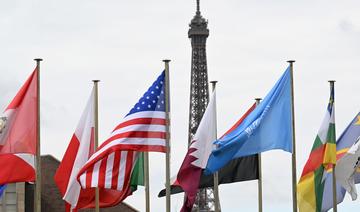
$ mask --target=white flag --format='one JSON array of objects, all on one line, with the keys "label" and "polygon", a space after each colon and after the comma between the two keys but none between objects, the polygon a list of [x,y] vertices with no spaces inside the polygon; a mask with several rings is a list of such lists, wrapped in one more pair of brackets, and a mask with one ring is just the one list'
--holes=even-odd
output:
[{"label": "white flag", "polygon": [[348,191],[352,198],[352,200],[356,200],[357,198],[357,193],[354,180],[354,175],[356,174],[357,170],[360,166],[360,142],[358,142],[360,138],[359,136],[356,143],[348,150],[348,151],[338,162],[335,169],[336,173],[336,180]]}]

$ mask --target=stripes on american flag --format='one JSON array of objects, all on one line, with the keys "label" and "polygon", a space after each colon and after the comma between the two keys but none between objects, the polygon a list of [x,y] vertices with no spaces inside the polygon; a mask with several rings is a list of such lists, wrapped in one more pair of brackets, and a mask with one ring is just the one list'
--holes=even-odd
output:
[{"label": "stripes on american flag", "polygon": [[89,166],[87,166],[87,170],[81,174],[79,178],[80,183],[83,188],[92,188],[96,187],[110,189],[118,190],[122,190],[129,187],[130,178],[132,170],[137,158],[138,154],[133,151],[116,151],[108,155]]},{"label": "stripes on american flag", "polygon": [[132,170],[137,158],[137,151],[145,151],[166,152],[166,125],[165,102],[165,72],[162,73],[147,91],[140,99],[125,117],[121,123],[115,127],[109,138],[105,141],[89,159],[79,173],[78,180],[83,188],[88,188],[95,187],[122,190],[128,187]]}]

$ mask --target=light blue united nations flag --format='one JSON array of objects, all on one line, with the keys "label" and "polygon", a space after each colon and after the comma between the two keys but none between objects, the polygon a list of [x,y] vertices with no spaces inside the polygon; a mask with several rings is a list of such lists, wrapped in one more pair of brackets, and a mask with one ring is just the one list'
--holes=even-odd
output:
[{"label": "light blue united nations flag", "polygon": [[291,73],[289,66],[284,73],[264,99],[245,119],[237,128],[214,143],[219,147],[211,153],[206,169],[206,173],[212,173],[218,170],[228,163],[231,160],[236,158],[255,154],[274,149],[280,149],[292,153],[292,118]]}]

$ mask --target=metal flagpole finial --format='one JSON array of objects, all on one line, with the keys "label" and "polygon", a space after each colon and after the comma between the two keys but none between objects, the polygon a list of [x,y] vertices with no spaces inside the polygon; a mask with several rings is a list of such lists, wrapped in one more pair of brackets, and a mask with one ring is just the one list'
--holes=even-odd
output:
[{"label": "metal flagpole finial", "polygon": [[168,63],[172,60],[169,59],[166,59],[162,60],[163,62]]},{"label": "metal flagpole finial", "polygon": [[96,83],[100,82],[100,80],[91,80],[95,83]]},{"label": "metal flagpole finial", "polygon": [[295,60],[288,60],[287,62],[291,64],[295,62]]},{"label": "metal flagpole finial", "polygon": [[210,82],[212,85],[212,90],[214,91],[216,87],[216,85],[218,81],[210,81]]},{"label": "metal flagpole finial", "polygon": [[39,62],[44,60],[41,58],[35,58],[34,61]]},{"label": "metal flagpole finial", "polygon": [[333,80],[328,80],[329,84],[330,84],[330,88],[333,89],[334,89],[335,85],[335,82],[337,81]]},{"label": "metal flagpole finial", "polygon": [[261,98],[255,98],[256,101],[259,102],[263,99]]}]

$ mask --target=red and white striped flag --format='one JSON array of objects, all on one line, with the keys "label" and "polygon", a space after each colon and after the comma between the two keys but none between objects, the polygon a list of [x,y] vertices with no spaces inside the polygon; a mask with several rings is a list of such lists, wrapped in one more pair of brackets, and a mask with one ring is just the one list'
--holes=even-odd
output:
[{"label": "red and white striped flag", "polygon": [[[94,90],[93,90],[89,99],[85,110],[82,115],[74,134],[73,135],[66,152],[54,177],[54,179],[66,203],[66,207],[67,211],[70,211],[83,208],[92,208],[95,204],[95,189],[82,189],[76,178],[79,171],[93,153],[94,149]],[[118,204],[121,198],[121,192],[114,190],[103,190],[98,191],[100,192],[100,199],[99,203],[100,207],[112,206]]]},{"label": "red and white striped flag", "polygon": [[137,158],[137,151],[149,151],[166,152],[166,136],[165,101],[165,72],[162,73],[143,96],[139,100],[124,119],[114,130],[111,134],[109,139],[104,142],[90,158],[78,174],[78,180],[83,188],[93,188],[95,187],[116,189],[121,191],[128,196],[129,193],[130,177]]},{"label": "red and white striped flag", "polygon": [[3,184],[17,182],[35,182],[35,162],[37,134],[37,120],[38,114],[37,110],[38,104],[38,95],[37,97],[38,85],[37,79],[38,73],[38,69],[36,68],[19,91],[15,97],[0,117],[0,184]]},{"label": "red and white striped flag", "polygon": [[99,188],[112,189],[122,191],[127,191],[124,193],[127,193],[130,186],[130,176],[135,165],[138,154],[133,151],[117,151],[111,153],[103,158],[90,165],[86,164],[84,168],[86,167],[86,172],[83,174],[81,170],[79,174],[79,179],[81,184],[83,188]]}]

